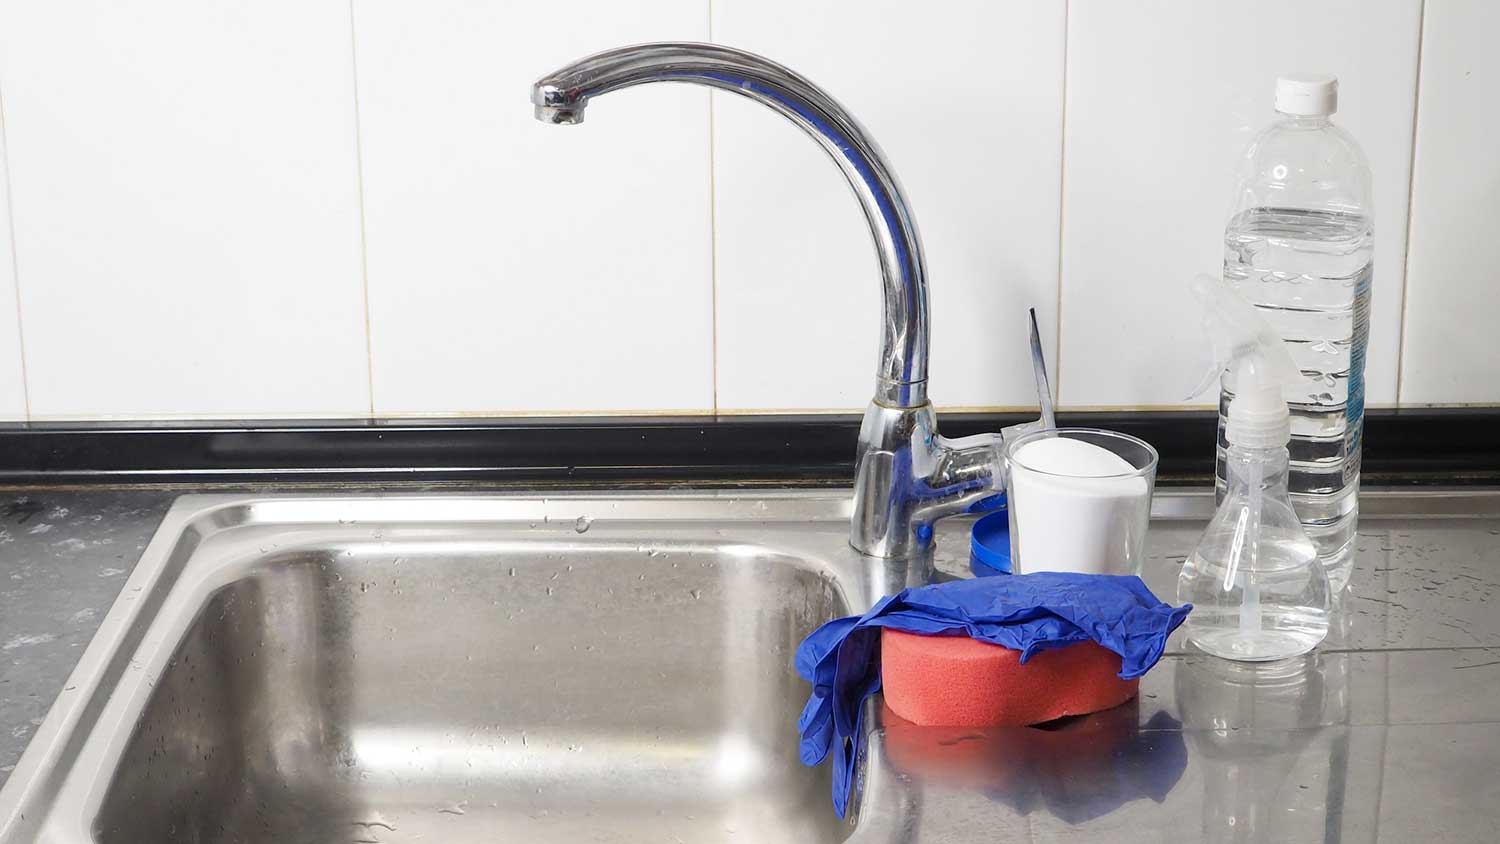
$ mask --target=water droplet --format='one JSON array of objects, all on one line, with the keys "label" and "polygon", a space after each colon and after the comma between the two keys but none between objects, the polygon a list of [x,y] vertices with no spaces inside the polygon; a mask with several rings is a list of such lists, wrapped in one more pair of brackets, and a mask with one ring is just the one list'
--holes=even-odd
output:
[{"label": "water droplet", "polygon": [[696,600],[700,599],[702,594],[702,589],[694,589],[690,591],[691,596]]},{"label": "water droplet", "polygon": [[514,567],[509,568],[509,576],[515,577],[517,573],[517,569]]},{"label": "water droplet", "polygon": [[547,586],[545,590],[545,595],[550,596],[554,594],[554,588],[551,586]]},{"label": "water droplet", "polygon": [[579,516],[575,522],[574,529],[576,533],[581,534],[587,532],[593,520],[585,516]]}]

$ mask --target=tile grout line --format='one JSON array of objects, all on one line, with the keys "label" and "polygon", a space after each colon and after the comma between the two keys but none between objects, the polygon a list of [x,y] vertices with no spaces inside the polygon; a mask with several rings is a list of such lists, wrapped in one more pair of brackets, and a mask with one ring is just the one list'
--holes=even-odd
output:
[{"label": "tile grout line", "polygon": [[1058,191],[1059,208],[1058,213],[1058,253],[1054,288],[1055,292],[1054,336],[1055,348],[1051,385],[1054,405],[1061,405],[1062,328],[1064,244],[1066,166],[1066,143],[1068,95],[1068,77],[1070,0],[1063,0],[1063,43],[1060,122],[1059,172]]},{"label": "tile grout line", "polygon": [[32,415],[28,373],[22,319],[18,252],[15,231],[14,201],[9,158],[9,147],[7,141],[3,91],[0,91],[0,168],[3,172],[7,220],[7,235],[10,239],[13,280],[14,287],[18,353],[22,386],[24,418],[29,422]]},{"label": "tile grout line", "polygon": [[363,177],[362,130],[359,101],[359,89],[357,67],[357,41],[354,0],[349,0],[349,11],[351,59],[351,80],[353,88],[353,106],[356,165],[356,190],[359,213],[360,253],[360,270],[365,339],[367,382],[368,414],[370,418],[375,418],[375,398],[373,366],[373,342],[368,273],[368,256],[366,226],[365,197]]},{"label": "tile grout line", "polygon": [[[1389,747],[1390,706],[1390,696],[1391,684],[1390,680],[1391,662],[1388,655],[1384,659],[1382,707],[1382,719],[1385,723],[1380,736],[1380,756],[1376,776],[1374,820],[1377,834],[1381,815],[1385,780],[1385,771]],[[1382,585],[1389,591],[1392,551],[1382,551],[1382,561],[1386,570],[1381,577]],[[1390,615],[1388,611],[1383,614],[1382,627],[1386,641],[1390,639]],[[1393,547],[1384,540],[1381,544],[1386,547]],[[1391,539],[1387,533],[1387,540]]]},{"label": "tile grout line", "polygon": [[1412,239],[1415,217],[1415,191],[1419,111],[1421,94],[1423,53],[1427,7],[1427,0],[1422,0],[1419,15],[1419,25],[1417,39],[1416,72],[1413,97],[1410,166],[1408,177],[1408,200],[1402,284],[1398,315],[1398,343],[1395,403],[1399,407],[1403,404],[1404,368],[1404,358],[1407,322],[1407,307],[1411,265]]},{"label": "tile grout line", "polygon": [[[705,92],[708,99],[708,144],[710,251],[711,379],[711,404],[715,417],[719,412],[718,387],[719,338],[718,333],[719,323],[717,277],[717,228],[716,147],[715,113],[713,92],[711,88]],[[709,43],[714,43],[713,22],[714,0],[707,0],[707,34]]]},{"label": "tile grout line", "polygon": [[[1381,586],[1389,596],[1391,584],[1391,571],[1396,567],[1392,558],[1396,555],[1394,531],[1388,530],[1381,541],[1381,549],[1389,548],[1393,550],[1381,550],[1381,561],[1385,570],[1381,575]],[[1384,659],[1385,665],[1384,680],[1385,686],[1383,719],[1388,723],[1390,719],[1390,660],[1388,656]],[[1388,606],[1382,614],[1382,632],[1385,641],[1391,641],[1391,614]],[[1382,753],[1383,758],[1385,748],[1383,742]],[[1382,757],[1382,771],[1384,766]]]},{"label": "tile grout line", "polygon": [[[1483,651],[1495,651],[1496,645],[1479,645],[1452,645],[1393,647],[1358,647],[1352,646],[1328,648],[1319,647],[1318,652],[1325,654],[1380,655],[1399,654],[1414,654],[1444,652]],[[1388,617],[1383,623],[1382,634],[1389,638]]]}]

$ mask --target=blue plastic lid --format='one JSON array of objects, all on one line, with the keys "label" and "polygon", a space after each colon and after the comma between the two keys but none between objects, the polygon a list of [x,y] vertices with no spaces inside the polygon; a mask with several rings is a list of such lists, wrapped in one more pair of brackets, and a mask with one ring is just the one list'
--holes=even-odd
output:
[{"label": "blue plastic lid", "polygon": [[980,577],[1011,573],[1011,556],[1008,513],[1002,509],[983,516],[975,522],[972,529],[970,565],[974,575]]}]

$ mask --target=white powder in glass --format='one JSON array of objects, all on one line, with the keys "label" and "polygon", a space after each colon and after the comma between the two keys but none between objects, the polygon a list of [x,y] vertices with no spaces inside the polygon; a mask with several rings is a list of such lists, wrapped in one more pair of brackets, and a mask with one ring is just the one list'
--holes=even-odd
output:
[{"label": "white powder in glass", "polygon": [[1050,571],[1138,575],[1142,542],[1149,518],[1150,492],[1148,483],[1127,460],[1107,449],[1081,440],[1058,436],[1038,439],[1021,446],[1011,458],[1009,494],[1016,572]]}]

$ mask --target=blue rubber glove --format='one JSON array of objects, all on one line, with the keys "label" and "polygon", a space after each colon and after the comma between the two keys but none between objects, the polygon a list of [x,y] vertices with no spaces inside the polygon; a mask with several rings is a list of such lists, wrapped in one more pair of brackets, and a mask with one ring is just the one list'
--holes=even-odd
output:
[{"label": "blue rubber glove", "polygon": [[824,624],[804,639],[796,653],[796,669],[814,687],[799,721],[801,761],[810,766],[819,764],[834,751],[833,802],[839,817],[844,817],[853,778],[864,700],[880,689],[879,630],[881,626],[924,635],[963,635],[1020,651],[1022,664],[1040,651],[1090,640],[1122,656],[1121,679],[1137,679],[1158,662],[1170,633],[1184,620],[1192,606],[1171,607],[1157,600],[1138,577],[1063,573],[1036,573],[1003,577],[962,580],[907,590],[883,599],[862,616],[841,618]]}]

